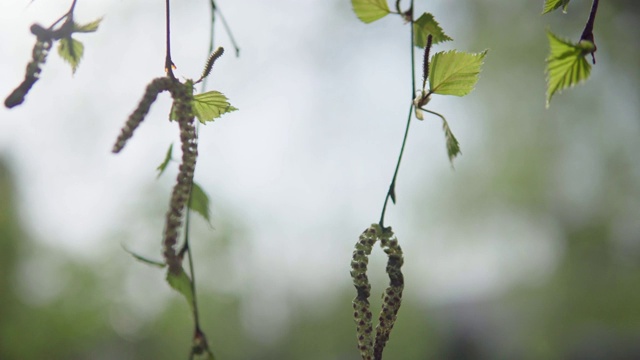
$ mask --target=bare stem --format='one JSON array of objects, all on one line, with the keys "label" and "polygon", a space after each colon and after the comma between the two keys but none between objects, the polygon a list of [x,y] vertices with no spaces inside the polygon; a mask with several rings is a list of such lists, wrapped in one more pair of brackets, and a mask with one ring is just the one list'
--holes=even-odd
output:
[{"label": "bare stem", "polygon": [[174,65],[171,58],[171,53],[170,30],[170,0],[165,0],[166,16],[166,49],[165,66],[165,70],[169,77],[175,80],[175,76],[173,73],[173,69]]},{"label": "bare stem", "polygon": [[[395,187],[400,166],[407,140],[413,111],[413,102],[409,109],[406,127],[402,144],[393,176],[388,190],[386,194],[380,218],[379,224],[384,230],[384,219],[389,198],[395,203]],[[410,31],[411,35],[410,39],[411,57],[411,98],[412,100],[416,91],[415,82],[415,51],[414,49],[413,12],[411,12]],[[413,0],[411,2],[411,9],[413,9]]]},{"label": "bare stem", "polygon": [[211,0],[212,8],[215,11],[219,14],[220,18],[225,29],[229,37],[236,54],[236,57],[239,57],[240,51],[240,49],[237,44],[234,38],[233,34],[220,9],[216,6],[214,1],[212,0]]},{"label": "bare stem", "polygon": [[77,1],[78,0],[73,0],[73,1],[70,8],[67,13],[66,13],[56,20],[49,28],[49,30],[52,30],[54,26],[58,24],[61,21],[66,18],[72,17]]}]

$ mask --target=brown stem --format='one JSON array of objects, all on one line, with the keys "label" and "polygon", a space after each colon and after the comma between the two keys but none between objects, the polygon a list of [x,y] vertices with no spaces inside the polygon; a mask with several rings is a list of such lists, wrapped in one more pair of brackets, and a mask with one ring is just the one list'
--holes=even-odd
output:
[{"label": "brown stem", "polygon": [[589,17],[582,34],[580,40],[585,40],[589,41],[594,44],[594,48],[591,52],[593,64],[597,63],[596,62],[594,53],[597,49],[594,38],[593,30],[599,2],[599,0],[594,0],[591,9]]},{"label": "brown stem", "polygon": [[170,0],[165,0],[166,16],[166,48],[165,67],[165,71],[171,79],[175,79],[175,74],[174,76],[173,71],[174,65],[171,58],[170,29]]}]

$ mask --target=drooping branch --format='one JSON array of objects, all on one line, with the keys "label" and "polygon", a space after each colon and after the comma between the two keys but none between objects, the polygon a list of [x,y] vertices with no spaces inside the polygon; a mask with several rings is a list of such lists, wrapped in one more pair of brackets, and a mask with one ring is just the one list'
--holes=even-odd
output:
[{"label": "drooping branch", "polygon": [[[74,30],[73,13],[78,0],[73,0],[71,7],[68,11],[46,28],[38,24],[33,24],[30,28],[31,33],[36,36],[36,43],[32,50],[32,58],[26,67],[25,75],[23,80],[10,94],[5,100],[4,104],[8,108],[12,108],[23,103],[26,96],[33,86],[39,80],[42,69],[41,66],[45,64],[48,53],[52,46],[53,42],[65,38],[70,38]],[[69,48],[70,56],[75,57],[73,46]],[[63,20],[66,21],[58,28],[54,27]]]}]

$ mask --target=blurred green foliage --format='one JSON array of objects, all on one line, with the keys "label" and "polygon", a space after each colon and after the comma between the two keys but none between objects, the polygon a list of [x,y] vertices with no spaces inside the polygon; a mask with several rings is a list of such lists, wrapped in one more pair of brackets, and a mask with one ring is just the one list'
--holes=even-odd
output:
[{"label": "blurred green foliage", "polygon": [[[506,291],[482,299],[434,304],[407,294],[385,354],[390,359],[640,359],[640,214],[640,129],[637,100],[638,96],[640,44],[636,41],[640,22],[640,1],[614,1],[602,3],[596,27],[600,56],[589,84],[557,98],[552,110],[544,111],[544,58],[547,52],[543,21],[538,18],[542,4],[511,3],[504,6],[465,0],[465,14],[476,27],[467,41],[491,48],[492,56],[475,93],[484,105],[483,141],[465,154],[453,177],[442,177],[438,195],[423,203],[450,204],[439,209],[442,217],[454,219],[456,228],[471,227],[482,215],[503,209],[497,214],[516,213],[552,226],[558,240],[556,260],[540,280],[511,284]],[[192,329],[187,303],[164,286],[161,271],[149,270],[116,246],[101,259],[81,260],[41,244],[21,224],[17,202],[18,187],[7,161],[0,161],[0,359],[185,359]],[[249,329],[242,305],[249,300],[241,291],[226,291],[204,286],[198,291],[204,329],[218,359],[358,359],[350,302],[355,293],[346,280],[344,286],[333,286],[319,302],[310,305],[290,295],[293,307],[280,335],[267,342]],[[198,256],[211,259],[212,264],[233,252],[235,228],[217,224],[216,245],[208,245]],[[145,299],[128,299],[126,282],[133,276],[141,276],[135,284],[152,283],[158,290]],[[407,273],[407,289],[422,285],[423,274]],[[204,284],[214,281],[203,274],[196,280]],[[615,87],[623,80],[632,86]],[[372,309],[379,307],[379,300],[373,299]],[[156,298],[171,299],[157,303]]]}]

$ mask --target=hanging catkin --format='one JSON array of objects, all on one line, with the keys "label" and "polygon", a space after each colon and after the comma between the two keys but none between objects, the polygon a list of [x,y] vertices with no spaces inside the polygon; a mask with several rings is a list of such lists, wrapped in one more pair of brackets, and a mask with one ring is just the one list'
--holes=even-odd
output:
[{"label": "hanging catkin", "polygon": [[[402,251],[395,236],[390,228],[383,229],[377,224],[373,224],[360,235],[353,254],[351,264],[351,274],[357,294],[353,301],[354,316],[357,332],[358,347],[363,360],[377,360],[382,358],[382,353],[394,324],[400,307],[404,281],[401,269],[403,262]],[[367,275],[368,259],[374,245],[380,239],[380,245],[388,256],[388,261],[386,269],[390,279],[389,287],[384,292],[381,312],[379,318],[379,323],[376,329],[375,342],[373,335],[372,314],[370,308],[369,299],[371,288]]]}]

